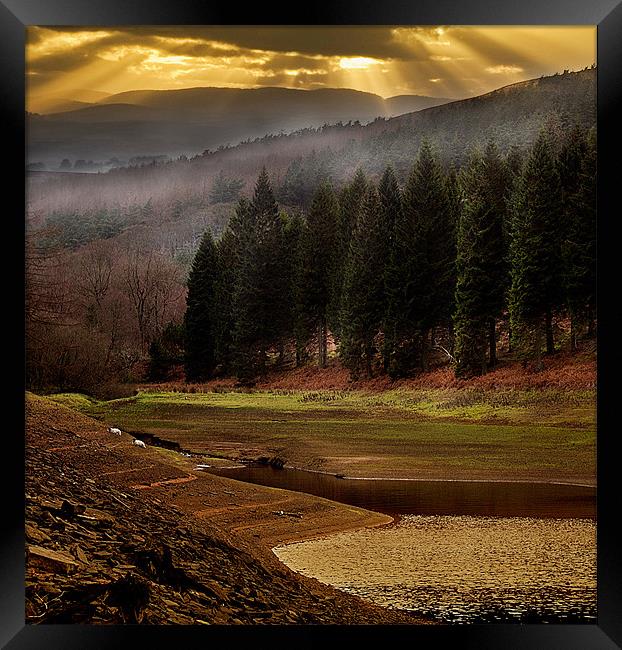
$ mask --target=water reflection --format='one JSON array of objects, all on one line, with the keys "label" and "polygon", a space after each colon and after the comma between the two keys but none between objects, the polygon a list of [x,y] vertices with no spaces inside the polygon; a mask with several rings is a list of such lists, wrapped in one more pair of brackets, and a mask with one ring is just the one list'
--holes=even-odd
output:
[{"label": "water reflection", "polygon": [[248,466],[243,468],[213,469],[205,470],[247,482],[308,493],[340,502],[389,514],[458,515],[501,517],[574,518],[594,518],[596,509],[596,490],[592,487],[538,483],[467,481],[427,481],[340,479],[330,475],[289,469],[277,470],[270,467]]}]

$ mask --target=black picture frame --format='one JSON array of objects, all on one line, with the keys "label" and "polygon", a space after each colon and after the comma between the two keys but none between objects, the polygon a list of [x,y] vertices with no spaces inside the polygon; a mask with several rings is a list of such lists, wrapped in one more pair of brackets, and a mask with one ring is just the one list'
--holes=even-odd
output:
[{"label": "black picture frame", "polygon": [[[342,645],[364,640],[383,643],[401,640],[421,649],[444,644],[448,647],[567,650],[606,649],[622,647],[622,582],[620,538],[616,534],[618,499],[615,413],[616,393],[615,375],[621,366],[616,327],[622,315],[616,301],[614,255],[615,192],[620,166],[615,164],[620,132],[620,95],[622,91],[622,4],[617,0],[557,0],[550,2],[495,0],[431,0],[405,1],[341,0],[333,3],[296,4],[295,9],[282,9],[259,2],[247,8],[240,4],[210,3],[193,0],[152,0],[145,2],[110,0],[0,0],[0,46],[3,146],[5,157],[17,171],[17,181],[3,187],[6,208],[4,225],[11,229],[4,247],[18,255],[5,270],[6,286],[14,291],[5,343],[17,353],[16,364],[8,370],[12,386],[5,394],[19,425],[4,432],[17,442],[9,460],[7,451],[4,472],[7,479],[2,506],[2,535],[0,609],[0,642],[8,648],[102,648],[154,643],[175,643],[190,647],[212,642],[265,644],[275,642],[296,645],[296,649],[327,643]],[[598,130],[598,328],[598,527],[598,619],[596,625],[504,625],[389,627],[234,627],[221,628],[116,626],[108,627],[72,625],[38,626],[24,624],[24,499],[23,434],[23,347],[6,341],[23,341],[23,254],[24,174],[25,165],[24,50],[25,27],[32,25],[246,24],[251,25],[355,24],[474,25],[597,25]],[[615,279],[611,295],[604,290],[607,278]]]}]

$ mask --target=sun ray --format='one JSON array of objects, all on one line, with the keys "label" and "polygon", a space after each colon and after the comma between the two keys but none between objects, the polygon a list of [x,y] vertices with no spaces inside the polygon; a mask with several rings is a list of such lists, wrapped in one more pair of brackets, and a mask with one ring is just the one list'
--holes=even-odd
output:
[{"label": "sun ray", "polygon": [[[61,28],[29,26],[27,46],[27,80],[29,96],[36,97],[53,93],[70,100],[77,98],[76,89],[85,88],[110,94],[128,90],[212,86],[247,88],[276,85],[297,88],[337,87],[375,93],[384,97],[412,93],[458,98],[490,91],[502,85],[567,69],[579,69],[595,63],[595,28],[590,26],[492,26],[380,27],[348,28],[278,29],[262,44],[260,32],[234,27],[215,32],[168,27]],[[316,32],[318,36],[315,49],[308,47],[308,40]]]}]

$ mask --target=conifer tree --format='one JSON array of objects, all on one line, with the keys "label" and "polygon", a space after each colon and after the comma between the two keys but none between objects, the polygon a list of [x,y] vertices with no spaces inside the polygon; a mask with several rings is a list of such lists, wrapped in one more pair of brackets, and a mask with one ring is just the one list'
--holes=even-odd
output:
[{"label": "conifer tree", "polygon": [[154,218],[155,214],[151,197],[140,209],[140,218],[150,224]]},{"label": "conifer tree", "polygon": [[219,174],[214,180],[209,196],[210,203],[215,204],[219,203],[232,202],[238,199],[240,192],[244,185],[244,181],[240,179],[228,178],[224,176],[223,170],[220,170]]},{"label": "conifer tree", "polygon": [[286,279],[286,292],[281,301],[282,307],[285,311],[284,326],[281,342],[281,358],[279,362],[283,362],[284,345],[293,341],[296,355],[296,366],[300,365],[302,359],[305,343],[305,337],[300,310],[300,262],[302,241],[305,223],[300,211],[296,211],[291,216],[283,212],[281,216],[283,223],[283,242],[282,251],[283,273]]},{"label": "conifer tree", "polygon": [[[230,220],[227,228],[220,239],[215,245],[215,264],[212,269],[213,288],[214,294],[212,304],[210,324],[212,330],[214,349],[214,366],[221,366],[223,371],[229,372],[233,369],[234,351],[233,333],[236,319],[234,302],[239,274],[239,267],[243,251],[249,250],[249,239],[252,235],[250,209],[250,201],[241,197]],[[189,297],[193,294],[189,289]]]},{"label": "conifer tree", "polygon": [[485,373],[486,366],[486,329],[488,318],[486,306],[486,286],[489,282],[486,276],[487,258],[487,240],[489,233],[490,216],[494,209],[489,200],[486,184],[485,163],[481,154],[475,151],[460,175],[461,199],[461,211],[458,224],[457,247],[457,276],[454,321],[456,341],[455,346],[456,376],[467,378]]},{"label": "conifer tree", "polygon": [[329,171],[327,161],[328,154],[324,151],[320,156],[314,149],[308,155],[303,158],[298,157],[291,162],[286,172],[278,192],[278,199],[287,205],[307,209],[318,186],[329,179]]},{"label": "conifer tree", "polygon": [[380,203],[377,190],[369,184],[351,239],[349,252],[344,272],[341,324],[341,337],[339,351],[343,363],[350,370],[351,376],[355,381],[363,374],[368,377],[372,376],[376,337],[380,332],[384,315],[383,306],[384,282],[384,253],[386,245],[386,228],[381,216]]},{"label": "conifer tree", "polygon": [[216,244],[218,265],[218,273],[216,285],[216,298],[215,303],[217,312],[215,338],[216,342],[215,352],[217,365],[221,366],[223,372],[230,372],[233,368],[233,334],[235,319],[233,308],[233,298],[236,280],[237,262],[236,240],[232,230],[228,227]]},{"label": "conifer tree", "polygon": [[[524,156],[520,149],[514,144],[505,155],[505,166],[508,179],[508,183],[506,195],[506,220],[504,228],[506,255],[506,267],[508,270],[508,284],[506,292],[506,308],[509,304],[509,288],[511,280],[509,274],[511,261],[510,246],[512,239],[512,212],[510,208],[511,202],[522,172],[522,166],[524,162]],[[512,346],[513,340],[511,318],[508,318],[507,326],[508,338],[508,346],[507,351],[512,352]]]},{"label": "conifer tree", "polygon": [[379,182],[378,191],[380,214],[385,234],[383,282],[384,286],[382,307],[383,311],[383,332],[384,336],[383,349],[383,366],[385,371],[389,369],[391,352],[395,345],[395,339],[394,318],[391,311],[393,306],[396,305],[395,294],[400,280],[399,275],[399,262],[396,255],[396,225],[401,217],[402,201],[401,193],[393,167],[387,166]]},{"label": "conifer tree", "polygon": [[512,180],[520,175],[522,166],[524,159],[520,149],[516,145],[512,145],[509,149],[505,157],[506,168],[510,178]]},{"label": "conifer tree", "polygon": [[307,218],[301,249],[300,289],[301,317],[307,325],[308,330],[317,332],[318,356],[318,365],[325,368],[327,361],[328,310],[329,306],[331,273],[334,259],[335,239],[339,210],[337,199],[330,184],[323,182],[317,189],[313,198]]},{"label": "conifer tree", "polygon": [[552,314],[560,299],[560,208],[561,198],[559,176],[546,132],[542,131],[534,144],[526,161],[512,197],[512,238],[510,251],[511,265],[510,312],[513,337],[524,346],[531,348],[539,366],[541,365],[542,339],[545,332],[547,351],[552,351]]},{"label": "conifer tree", "polygon": [[291,162],[287,169],[282,183],[279,189],[279,200],[288,205],[303,206],[305,199],[305,184],[306,184],[302,159],[298,157]]},{"label": "conifer tree", "polygon": [[236,321],[234,331],[235,364],[237,377],[245,383],[251,383],[258,374],[266,371],[268,349],[280,345],[288,317],[287,310],[283,308],[283,299],[287,294],[287,278],[283,272],[283,222],[273,194],[267,172],[264,167],[258,178],[251,203],[240,202],[238,208],[238,221],[235,225],[240,243],[234,305]]},{"label": "conifer tree", "polygon": [[259,288],[257,242],[255,223],[252,218],[251,203],[242,198],[238,204],[232,228],[235,239],[236,258],[235,281],[232,303],[234,317],[233,340],[233,369],[240,382],[244,384],[251,384],[260,372],[262,362],[257,345],[260,333],[255,315],[259,308],[258,293]]},{"label": "conifer tree", "polygon": [[496,364],[496,321],[504,307],[509,278],[507,264],[506,203],[509,181],[508,170],[494,143],[489,142],[482,153],[474,152],[460,175],[461,203],[457,256],[456,308],[454,318],[457,339],[456,356],[457,362],[456,375],[471,376],[485,372],[484,325],[488,342],[488,359],[491,366]]},{"label": "conifer tree", "polygon": [[[446,175],[446,189],[448,205],[448,210],[445,222],[448,228],[446,235],[448,239],[448,262],[447,289],[450,295],[448,299],[448,307],[445,317],[440,321],[446,327],[449,350],[452,355],[455,347],[455,334],[453,326],[453,313],[455,309],[455,289],[457,276],[456,263],[456,255],[458,222],[461,208],[461,196],[456,166],[452,163]],[[446,315],[450,314],[449,319]]]},{"label": "conifer tree", "polygon": [[490,140],[483,151],[481,174],[483,183],[484,200],[489,209],[485,213],[485,220],[482,224],[484,234],[482,254],[484,261],[482,284],[483,301],[483,312],[487,320],[489,356],[489,363],[492,367],[497,363],[496,334],[496,320],[500,317],[505,305],[507,292],[509,288],[509,271],[508,260],[509,242],[507,230],[508,223],[507,206],[511,181],[510,173],[495,144]]},{"label": "conifer tree", "polygon": [[596,279],[597,215],[596,211],[597,205],[597,151],[596,128],[592,126],[587,135],[587,152],[580,172],[582,179],[579,201],[583,211],[581,222],[589,244],[586,251],[585,260],[585,282],[587,301],[588,336],[595,336],[596,301],[597,297],[596,290]]},{"label": "conifer tree", "polygon": [[203,236],[193,262],[188,281],[187,309],[185,315],[185,371],[187,381],[200,381],[208,379],[212,376],[216,365],[216,321],[217,317],[216,290],[218,279],[218,261],[216,247],[210,230],[208,228]]},{"label": "conifer tree", "polygon": [[322,183],[330,182],[330,176],[327,161],[328,154],[326,151],[319,155],[314,148],[309,155],[305,158],[305,165],[306,187],[304,203],[305,208],[309,205],[316,190]]},{"label": "conifer tree", "polygon": [[396,230],[396,256],[399,266],[398,290],[391,310],[396,341],[392,356],[390,371],[394,374],[405,374],[417,367],[427,370],[427,357],[431,343],[430,338],[433,328],[442,323],[450,323],[455,287],[455,225],[447,193],[446,179],[429,145],[423,142],[418,157],[404,189],[402,209]]},{"label": "conifer tree", "polygon": [[594,302],[595,293],[596,205],[596,163],[595,148],[583,130],[578,127],[573,130],[561,149],[559,159],[559,167],[562,190],[562,205],[564,217],[564,230],[562,246],[563,268],[563,277],[567,308],[570,319],[570,348],[575,351],[577,343],[577,331],[580,326],[590,323],[590,311]]},{"label": "conifer tree", "polygon": [[331,277],[330,301],[328,310],[329,326],[335,338],[339,339],[341,324],[340,318],[342,311],[341,306],[345,268],[345,264],[348,256],[351,238],[363,206],[367,188],[367,180],[362,170],[359,168],[350,184],[346,185],[342,190],[339,196],[339,213]]}]

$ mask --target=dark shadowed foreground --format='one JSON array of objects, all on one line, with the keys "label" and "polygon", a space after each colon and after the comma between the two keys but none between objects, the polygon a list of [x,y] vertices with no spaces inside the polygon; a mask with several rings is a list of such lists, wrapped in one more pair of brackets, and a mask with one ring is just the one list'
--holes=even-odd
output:
[{"label": "dark shadowed foreground", "polygon": [[[290,572],[267,551],[265,544],[312,536],[315,524],[324,520],[324,530],[337,530],[340,514],[343,528],[382,523],[384,516],[302,495],[241,484],[218,477],[192,474],[165,460],[160,451],[133,447],[129,436],[111,436],[102,424],[40,398],[27,396],[26,475],[26,619],[28,623],[259,624],[383,624],[424,622],[403,613],[382,609]],[[288,513],[300,515],[288,518],[276,504],[288,500]],[[256,530],[271,528],[270,534],[250,533],[255,524]],[[237,525],[245,530],[229,535]]]}]

